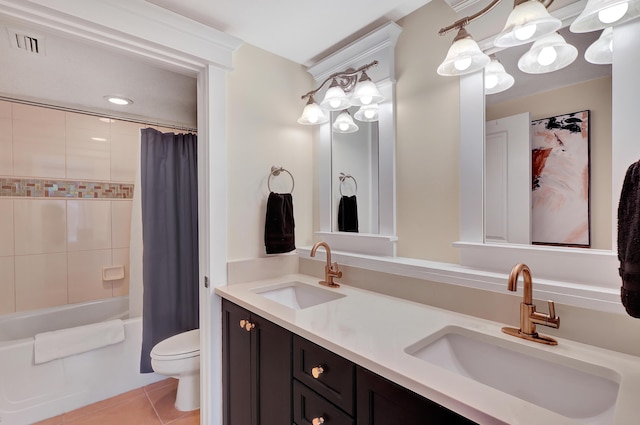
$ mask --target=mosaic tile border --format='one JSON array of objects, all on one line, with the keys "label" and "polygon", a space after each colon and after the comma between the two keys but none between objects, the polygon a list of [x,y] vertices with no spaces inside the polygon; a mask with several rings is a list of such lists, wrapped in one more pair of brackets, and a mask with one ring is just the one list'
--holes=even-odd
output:
[{"label": "mosaic tile border", "polygon": [[134,184],[88,181],[72,181],[45,179],[28,179],[0,177],[0,197],[61,198],[111,199],[133,199],[133,194]]}]

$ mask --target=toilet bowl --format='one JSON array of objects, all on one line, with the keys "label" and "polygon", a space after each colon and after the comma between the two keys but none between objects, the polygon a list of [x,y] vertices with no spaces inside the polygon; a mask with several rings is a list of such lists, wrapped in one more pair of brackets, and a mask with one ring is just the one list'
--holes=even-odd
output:
[{"label": "toilet bowl", "polygon": [[175,404],[176,409],[182,411],[194,410],[200,408],[200,335],[199,328],[175,335],[162,341],[155,345],[150,354],[152,368],[156,373],[173,377],[178,379],[178,385]]}]

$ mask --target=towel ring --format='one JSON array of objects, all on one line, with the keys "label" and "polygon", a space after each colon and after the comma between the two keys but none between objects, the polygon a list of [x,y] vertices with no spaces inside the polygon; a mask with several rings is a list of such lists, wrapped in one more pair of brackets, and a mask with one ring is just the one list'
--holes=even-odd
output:
[{"label": "towel ring", "polygon": [[358,187],[356,179],[352,176],[341,172],[339,176],[340,183],[339,187],[340,195],[343,196],[342,187],[345,182],[346,179],[351,179],[354,181],[355,187],[355,191],[354,195],[356,195],[358,191]]},{"label": "towel ring", "polygon": [[295,181],[293,175],[286,169],[282,167],[271,166],[271,171],[268,178],[267,183],[269,191],[270,192],[272,191],[270,185],[270,183],[271,177],[275,176],[275,177],[279,176],[281,172],[286,172],[290,176],[292,181],[292,185],[291,189],[289,193],[292,193],[294,189],[295,185]]}]

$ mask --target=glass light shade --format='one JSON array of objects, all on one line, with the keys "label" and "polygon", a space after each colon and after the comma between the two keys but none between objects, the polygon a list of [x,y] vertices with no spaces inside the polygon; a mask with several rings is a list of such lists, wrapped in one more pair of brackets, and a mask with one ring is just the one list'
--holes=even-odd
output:
[{"label": "glass light shade", "polygon": [[349,112],[345,108],[338,116],[335,120],[332,126],[333,130],[340,133],[352,133],[358,131],[359,127],[355,124]]},{"label": "glass light shade", "polygon": [[354,118],[360,121],[365,122],[373,122],[378,121],[379,117],[379,108],[378,104],[370,104],[372,105],[361,106],[359,110],[354,114]]},{"label": "glass light shade", "polygon": [[533,74],[547,73],[561,69],[572,63],[577,57],[578,52],[575,47],[567,43],[561,35],[557,33],[553,33],[534,42],[529,51],[524,54],[518,61],[518,68],[523,72]]},{"label": "glass light shade", "polygon": [[502,92],[512,87],[515,81],[513,76],[507,73],[504,67],[496,58],[492,58],[490,63],[485,68],[485,94],[493,94]]},{"label": "glass light shade", "polygon": [[355,87],[354,91],[351,98],[351,104],[357,106],[362,106],[379,103],[384,100],[384,98],[375,85],[364,71],[363,71],[362,75]]},{"label": "glass light shade", "polygon": [[604,29],[599,38],[586,49],[584,56],[587,61],[594,64],[611,64],[613,59],[613,27],[608,27]]},{"label": "glass light shade", "polygon": [[574,20],[570,26],[570,31],[577,33],[589,32],[599,30],[609,26],[621,24],[636,18],[640,15],[640,0],[589,0],[581,14]]},{"label": "glass light shade", "polygon": [[325,112],[316,104],[312,96],[310,96],[309,100],[303,111],[302,115],[298,118],[297,123],[305,125],[313,125],[322,124],[328,122],[329,118]]},{"label": "glass light shade", "polygon": [[514,7],[508,18],[503,31],[495,38],[494,45],[501,47],[510,47],[524,44],[540,38],[557,31],[562,26],[562,22],[558,19],[550,15],[544,5],[537,0],[529,0]]},{"label": "glass light shade", "polygon": [[463,75],[478,71],[484,67],[490,62],[490,58],[482,52],[477,44],[464,28],[461,28],[449,50],[445,59],[437,69],[437,74],[445,76],[454,76]]},{"label": "glass light shade", "polygon": [[331,111],[342,110],[350,106],[350,101],[348,97],[345,93],[343,89],[339,86],[335,78],[325,94],[324,98],[320,104],[323,109]]}]

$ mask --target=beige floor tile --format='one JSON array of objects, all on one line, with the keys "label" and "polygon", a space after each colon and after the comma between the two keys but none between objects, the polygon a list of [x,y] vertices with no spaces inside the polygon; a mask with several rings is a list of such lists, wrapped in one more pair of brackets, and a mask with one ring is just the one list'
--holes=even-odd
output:
[{"label": "beige floor tile", "polygon": [[64,414],[65,424],[75,421],[81,418],[88,417],[106,409],[121,405],[144,394],[143,388],[139,388],[89,405]]},{"label": "beige floor tile", "polygon": [[186,412],[180,411],[175,408],[175,403],[177,387],[177,380],[174,379],[170,384],[157,388],[151,391],[147,390],[147,396],[153,406],[156,413],[163,424],[168,424],[191,413],[192,412]]},{"label": "beige floor tile", "polygon": [[122,403],[106,408],[87,416],[81,417],[74,420],[68,420],[65,416],[65,425],[161,425],[162,423],[157,417],[145,394],[142,394]]},{"label": "beige floor tile", "polygon": [[174,378],[168,378],[163,380],[155,382],[144,387],[144,391],[147,393],[151,391],[153,391],[166,386],[171,386],[175,388],[177,388],[178,380]]},{"label": "beige floor tile", "polygon": [[164,424],[166,425],[170,424],[171,425],[200,425],[200,409],[190,412],[186,415],[171,422]]}]

